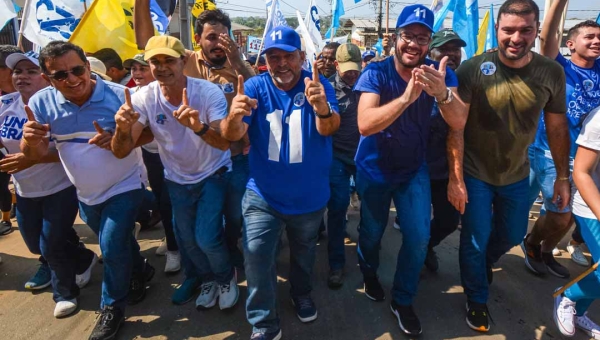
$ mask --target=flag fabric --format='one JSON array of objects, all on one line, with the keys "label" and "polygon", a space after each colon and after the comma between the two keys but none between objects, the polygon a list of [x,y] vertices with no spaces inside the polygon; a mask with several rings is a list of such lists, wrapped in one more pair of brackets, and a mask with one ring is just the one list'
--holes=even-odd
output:
[{"label": "flag fabric", "polygon": [[335,36],[336,29],[339,28],[340,17],[344,15],[345,15],[344,5],[342,0],[332,0],[332,18],[331,27],[329,31],[328,31],[330,41]]},{"label": "flag fabric", "polygon": [[600,23],[600,12],[599,14],[596,21],[599,25]]},{"label": "flag fabric", "polygon": [[213,0],[195,0],[193,7],[192,5],[191,16],[192,20],[190,22],[190,27],[192,46],[193,50],[198,51],[201,47],[196,42],[194,38],[195,34],[196,34],[195,29],[195,24],[197,19],[202,12],[206,10],[213,10],[217,8]]},{"label": "flag fabric", "polygon": [[497,48],[498,46],[497,38],[495,30],[495,23],[494,16],[493,5],[490,5],[490,9],[489,11],[490,15],[489,19],[486,39],[485,44],[484,51],[486,51],[490,49]]},{"label": "flag fabric", "polygon": [[6,8],[6,10],[0,11],[0,31],[5,26],[8,21],[16,17],[17,16],[16,11],[15,5],[13,4],[12,0],[0,0],[0,7],[5,8]]},{"label": "flag fabric", "polygon": [[95,0],[81,19],[81,21],[68,41],[80,46],[86,52],[93,53],[103,48],[109,47],[115,50],[123,60],[131,58],[140,52],[137,47],[133,26],[133,8],[135,0]]},{"label": "flag fabric", "polygon": [[152,20],[154,25],[157,32],[162,35],[166,33],[168,27],[170,22],[170,20],[164,12],[159,5],[156,0],[150,0],[150,11]]},{"label": "flag fabric", "polygon": [[303,66],[306,70],[311,71],[313,62],[316,60],[317,54],[320,52],[315,45],[299,11],[296,9],[296,13],[298,20],[299,25],[298,28],[302,37],[304,45],[304,50],[306,54],[305,62]]},{"label": "flag fabric", "polygon": [[54,40],[68,40],[75,30],[84,12],[84,4],[79,0],[27,0],[24,6],[20,33],[33,43],[41,47]]},{"label": "flag fabric", "polygon": [[477,34],[479,26],[478,4],[478,0],[467,0],[465,1],[455,1],[455,6],[453,16],[453,29],[467,44],[465,47],[466,57],[469,58],[473,56],[477,50]]},{"label": "flag fabric", "polygon": [[436,32],[442,28],[444,20],[451,8],[455,8],[455,0],[433,0],[432,4],[430,8],[434,14],[434,22],[433,31]]},{"label": "flag fabric", "polygon": [[316,0],[311,0],[306,14],[304,19],[304,23],[311,38],[315,46],[319,51],[323,48],[324,44],[321,33],[320,34],[321,27],[321,23],[319,14],[318,9],[316,4]]},{"label": "flag fabric", "polygon": [[281,11],[278,0],[265,0],[268,16],[265,28],[265,34],[270,31],[273,27],[282,26],[289,26],[285,18],[285,17]]},{"label": "flag fabric", "polygon": [[481,54],[485,51],[485,47],[486,43],[489,24],[490,15],[490,11],[488,10],[485,14],[481,24],[479,28],[478,37],[477,35],[478,48],[475,54],[477,55]]},{"label": "flag fabric", "polygon": [[378,53],[379,56],[383,55],[383,49],[382,40],[383,39],[379,38],[376,44],[373,45],[372,48],[376,49]]}]

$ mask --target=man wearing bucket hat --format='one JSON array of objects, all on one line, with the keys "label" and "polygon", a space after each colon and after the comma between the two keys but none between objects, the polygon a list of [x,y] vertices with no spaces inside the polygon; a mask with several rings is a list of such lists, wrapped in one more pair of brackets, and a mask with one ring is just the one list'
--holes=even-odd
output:
[{"label": "man wearing bucket hat", "polygon": [[340,126],[338,130],[333,136],[333,158],[329,176],[329,181],[331,196],[328,203],[327,224],[329,265],[328,286],[333,289],[340,288],[343,283],[345,260],[345,249],[344,240],[346,233],[346,214],[349,203],[350,177],[357,175],[354,160],[360,137],[357,125],[357,110],[358,98],[352,89],[361,72],[361,54],[358,46],[349,43],[341,45],[337,48],[335,66],[337,72],[328,79],[334,89],[340,110]]},{"label": "man wearing bucket hat", "polygon": [[228,251],[223,238],[222,213],[225,202],[226,187],[231,173],[229,142],[222,137],[219,131],[220,122],[227,113],[227,102],[219,87],[205,80],[184,76],[183,70],[187,57],[182,43],[177,38],[165,35],[152,37],[146,45],[144,58],[148,61],[156,81],[138,91],[120,108],[115,117],[117,127],[112,142],[112,152],[119,158],[127,157],[134,149],[137,141],[145,128],[149,127],[154,136],[165,170],[165,180],[171,200],[176,240],[179,245],[187,281],[201,282],[200,294],[196,300],[196,309],[208,309],[214,307],[218,299],[220,309],[227,309],[235,306],[239,296],[235,271],[231,264]]},{"label": "man wearing bucket hat", "polygon": [[361,224],[358,244],[359,264],[364,277],[365,296],[376,301],[384,301],[385,294],[377,275],[380,242],[388,222],[389,210],[392,198],[402,223],[403,243],[399,252],[392,292],[391,310],[398,320],[400,328],[406,334],[414,336],[422,333],[420,322],[412,307],[413,300],[416,295],[420,271],[424,263],[429,237],[431,196],[426,156],[427,143],[431,124],[431,111],[436,101],[446,122],[451,126],[459,126],[466,117],[465,106],[455,93],[458,83],[454,72],[446,66],[448,58],[444,58],[438,63],[426,58],[431,40],[434,13],[422,5],[410,5],[403,9],[397,21],[395,54],[379,62],[369,64],[355,85],[355,89],[360,95],[358,107],[358,128],[362,135],[355,159],[357,170],[357,190],[361,200]]},{"label": "man wearing bucket hat", "polygon": [[320,76],[315,62],[312,73],[301,69],[305,56],[301,49],[300,36],[292,28],[279,26],[267,32],[263,51],[269,72],[249,79],[244,85],[240,75],[238,91],[232,103],[229,115],[222,123],[223,135],[231,141],[240,140],[247,132],[252,146],[250,150],[250,178],[242,204],[245,226],[243,230],[245,269],[249,293],[246,305],[247,318],[253,326],[252,340],[267,340],[280,339],[282,335],[277,310],[276,286],[277,282],[275,259],[281,234],[286,230],[290,244],[290,293],[297,316],[303,322],[311,322],[317,318],[317,309],[310,295],[312,289],[311,280],[319,228],[329,196],[329,174],[332,156],[331,135],[338,129],[340,120],[334,90],[324,77]]}]

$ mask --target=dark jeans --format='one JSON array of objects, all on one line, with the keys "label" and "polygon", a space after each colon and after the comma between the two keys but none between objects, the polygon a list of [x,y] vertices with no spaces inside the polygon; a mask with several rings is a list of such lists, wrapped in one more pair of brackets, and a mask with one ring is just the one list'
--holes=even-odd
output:
[{"label": "dark jeans", "polygon": [[448,200],[447,193],[448,179],[444,179],[440,180],[430,180],[431,190],[431,198],[433,209],[433,218],[430,223],[430,231],[431,235],[429,243],[429,248],[432,249],[438,245],[448,236],[456,230],[460,221],[460,214]]},{"label": "dark jeans", "polygon": [[249,161],[247,155],[240,154],[232,157],[232,167],[231,176],[227,186],[224,210],[225,228],[225,239],[229,251],[232,264],[238,267],[243,267],[243,257],[241,252],[237,245],[239,238],[240,240],[243,225],[242,204],[242,200],[245,193],[249,177]]},{"label": "dark jeans", "polygon": [[[10,212],[12,205],[12,196],[9,189],[9,183],[11,175],[5,172],[0,172],[0,211],[5,212]],[[4,158],[3,155],[0,160]]]},{"label": "dark jeans", "polygon": [[329,266],[331,270],[336,270],[343,269],[345,265],[345,248],[344,239],[346,232],[346,214],[350,199],[350,180],[351,176],[356,176],[356,167],[343,162],[334,156],[330,170],[330,187],[331,195],[327,205],[328,210],[327,215],[328,249]]},{"label": "dark jeans", "polygon": [[104,272],[102,288],[101,309],[105,306],[113,306],[124,309],[126,304],[126,298],[129,291],[130,279],[132,275],[139,275],[144,271],[145,261],[141,255],[139,246],[133,234],[135,219],[142,201],[143,189],[136,189],[116,195],[99,204],[91,206],[80,202],[80,215],[82,219],[98,236],[100,248],[103,256]]},{"label": "dark jeans", "polygon": [[148,173],[148,179],[160,213],[162,218],[162,223],[164,228],[167,246],[168,251],[178,251],[179,249],[175,237],[173,229],[173,216],[171,203],[167,187],[165,183],[164,174],[164,167],[161,161],[159,154],[155,154],[142,149],[143,160]]},{"label": "dark jeans", "polygon": [[53,298],[55,302],[70,300],[79,296],[79,289],[75,282],[75,277],[79,267],[87,268],[93,256],[93,251],[80,247],[79,238],[73,228],[73,224],[76,218],[78,209],[78,203],[75,186],[71,186],[56,193],[47,196],[32,198],[25,198],[17,195],[17,205],[16,216],[21,234],[30,252],[43,255],[42,261],[48,264],[51,270],[53,293]]}]

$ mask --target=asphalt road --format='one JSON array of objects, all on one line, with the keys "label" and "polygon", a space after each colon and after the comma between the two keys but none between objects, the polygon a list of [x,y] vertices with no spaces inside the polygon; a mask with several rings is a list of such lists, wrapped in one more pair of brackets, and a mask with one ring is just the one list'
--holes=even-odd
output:
[{"label": "asphalt road", "polygon": [[[436,248],[440,261],[440,270],[435,274],[423,269],[415,310],[419,316],[423,327],[422,339],[562,339],[552,320],[553,301],[551,295],[554,289],[568,281],[551,276],[537,277],[528,272],[524,264],[522,251],[517,246],[501,259],[494,270],[494,281],[491,287],[488,306],[494,322],[489,333],[478,333],[468,328],[465,322],[465,299],[460,282],[458,259],[458,231]],[[389,290],[392,284],[398,250],[402,242],[401,233],[392,228],[394,212],[390,211],[389,227],[382,241],[380,279],[388,294],[386,302],[374,302],[366,298],[362,289],[362,278],[356,260],[356,243],[347,245],[346,282],[340,290],[332,291],[327,288],[326,281],[328,271],[326,241],[319,243],[315,268],[313,297],[318,307],[319,318],[311,324],[302,324],[296,316],[289,300],[287,277],[289,249],[284,245],[278,261],[278,302],[284,339],[405,339],[389,309]],[[14,232],[0,238],[0,339],[66,339],[87,339],[94,325],[100,296],[102,271],[101,264],[95,268],[90,284],[83,290],[79,299],[79,310],[68,318],[57,320],[52,316],[54,305],[50,288],[34,293],[24,290],[23,285],[37,269],[37,257],[29,253],[16,227]],[[154,254],[163,232],[160,226],[140,234],[140,244],[144,254],[157,269],[157,273],[150,283],[146,300],[126,310],[127,319],[116,339],[249,339],[251,328],[245,317],[244,303],[247,292],[243,272],[239,278],[241,297],[237,307],[224,313],[217,308],[201,312],[196,310],[193,301],[181,307],[170,303],[170,295],[182,278],[182,274],[167,276],[162,271],[165,259]],[[78,222],[76,229],[88,247],[99,253],[97,239],[88,227]],[[564,249],[563,239],[563,255],[557,260],[569,268],[573,277],[586,269],[573,263]],[[350,210],[348,230],[354,242],[357,237],[358,212]],[[590,309],[590,316],[599,315],[597,304]],[[571,339],[588,339],[582,332]]]}]

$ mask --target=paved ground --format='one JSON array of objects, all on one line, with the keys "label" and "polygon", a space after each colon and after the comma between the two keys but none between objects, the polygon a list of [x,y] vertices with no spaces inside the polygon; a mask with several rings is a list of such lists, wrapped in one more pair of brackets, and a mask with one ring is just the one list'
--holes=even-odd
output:
[{"label": "paved ground", "polygon": [[[490,312],[495,322],[488,334],[481,334],[470,330],[465,323],[464,297],[460,283],[458,259],[458,233],[454,233],[437,248],[441,267],[436,275],[423,270],[415,308],[421,320],[424,331],[422,339],[561,339],[560,335],[552,321],[552,291],[567,281],[550,276],[541,278],[531,275],[524,267],[522,250],[515,248],[502,258],[495,269],[489,304]],[[288,269],[287,260],[288,248],[284,247],[278,263],[279,281],[278,289],[279,307],[284,339],[404,339],[389,308],[389,296],[398,250],[402,241],[401,233],[391,227],[392,218],[384,238],[381,254],[380,276],[382,283],[388,292],[388,302],[378,303],[367,300],[362,289],[360,272],[356,264],[356,244],[347,245],[347,278],[343,288],[334,292],[326,287],[327,267],[326,241],[319,244],[314,279],[314,297],[319,309],[319,318],[311,324],[302,324],[295,315],[289,301],[286,277]],[[34,294],[23,289],[23,283],[36,271],[37,257],[28,253],[17,228],[15,232],[0,238],[0,339],[87,339],[95,322],[101,285],[102,266],[95,267],[91,283],[81,292],[79,312],[69,318],[58,320],[52,316],[54,305],[50,289]],[[162,273],[165,258],[155,257],[154,252],[160,241],[162,227],[140,233],[140,243],[144,253],[158,270],[150,285],[147,297],[141,304],[128,308],[126,321],[117,339],[248,339],[251,329],[245,318],[244,303],[247,292],[243,274],[240,278],[241,301],[232,311],[223,312],[214,307],[211,311],[197,312],[193,302],[183,306],[176,306],[170,303],[170,296],[182,275],[167,276]],[[75,227],[89,248],[99,253],[97,239],[86,225],[79,224]],[[571,262],[567,254],[558,260],[570,269],[573,277],[586,269]],[[357,236],[358,213],[352,210],[348,229],[354,241]],[[593,306],[589,314],[598,315],[599,307]],[[573,339],[588,339],[582,333]]]}]

